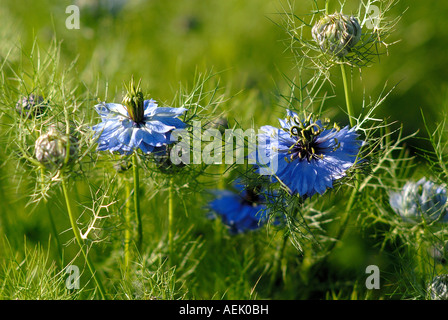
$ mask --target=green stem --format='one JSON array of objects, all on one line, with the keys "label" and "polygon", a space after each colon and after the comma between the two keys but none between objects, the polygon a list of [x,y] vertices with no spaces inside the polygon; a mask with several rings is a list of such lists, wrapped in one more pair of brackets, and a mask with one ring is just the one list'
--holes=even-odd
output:
[{"label": "green stem", "polygon": [[104,301],[106,298],[106,296],[104,288],[98,273],[97,273],[95,268],[90,258],[85,250],[85,242],[81,236],[81,232],[77,225],[76,221],[71,208],[70,200],[68,195],[68,191],[67,180],[61,173],[62,185],[63,192],[65,199],[69,218],[73,232],[75,236],[76,242],[77,242],[84,257],[87,265],[93,277],[96,284],[101,297]]},{"label": "green stem", "polygon": [[[332,251],[338,242],[343,236],[350,220],[352,208],[355,200],[359,185],[358,179],[355,179],[355,186],[353,189],[348,202],[345,210],[345,214],[341,222],[341,225],[335,237],[335,241],[332,242],[327,249],[325,257],[320,261],[320,266],[324,264],[329,255]],[[341,64],[341,71],[343,82],[346,104],[347,111],[349,118],[350,126],[352,127],[355,125],[354,120],[354,116],[352,100],[351,95],[350,83],[348,80],[346,68],[345,64]]]},{"label": "green stem", "polygon": [[341,64],[340,63],[343,82],[345,96],[347,111],[349,118],[350,126],[353,127],[354,125],[354,115],[352,101],[351,96],[350,83],[348,80],[346,68],[345,64]]},{"label": "green stem", "polygon": [[425,274],[425,256],[426,252],[422,235],[423,231],[424,230],[417,229],[416,241],[416,245],[417,265],[417,269],[419,273],[419,276],[423,278]]},{"label": "green stem", "polygon": [[[353,127],[354,125],[354,116],[351,95],[350,85],[348,80],[347,75],[345,64],[341,64],[341,70],[344,88],[345,97],[346,101],[347,112],[349,117],[350,126]],[[346,207],[344,217],[341,223],[341,226],[336,236],[337,241],[341,239],[345,231],[351,216],[351,211],[356,195],[358,188],[358,183],[356,179],[356,185],[353,189]],[[328,253],[332,251],[336,244],[336,241],[329,246]]]},{"label": "green stem", "polygon": [[[130,198],[126,199],[125,208],[125,232],[124,253],[124,261],[126,270],[127,272],[129,264],[130,258],[130,253],[131,231],[131,221],[130,223],[131,217],[130,219],[131,213],[131,203]],[[129,181],[125,179],[125,191],[127,196],[130,197],[131,191],[131,189]]]},{"label": "green stem", "polygon": [[133,167],[134,189],[134,209],[137,221],[137,230],[138,234],[137,245],[138,250],[141,251],[143,239],[143,234],[141,214],[140,210],[139,193],[139,174],[138,159],[138,155],[136,151],[135,151],[133,155]]},{"label": "green stem", "polygon": [[168,235],[169,255],[171,260],[172,260],[173,250],[173,220],[174,214],[173,193],[173,178],[171,178],[169,184],[168,206]]}]

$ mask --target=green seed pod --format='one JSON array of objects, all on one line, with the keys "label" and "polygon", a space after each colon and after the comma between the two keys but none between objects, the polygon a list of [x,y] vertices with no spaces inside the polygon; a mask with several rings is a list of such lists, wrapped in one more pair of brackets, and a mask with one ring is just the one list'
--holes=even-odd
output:
[{"label": "green seed pod", "polygon": [[356,17],[344,15],[340,13],[335,13],[331,15],[326,15],[317,22],[312,29],[312,36],[324,52],[339,57],[343,57],[347,55],[353,47],[357,44],[361,37],[361,27]]},{"label": "green seed pod", "polygon": [[69,150],[70,154],[70,159],[76,155],[77,151],[77,140],[72,137],[68,138],[66,135],[62,134],[53,127],[51,127],[48,132],[42,135],[36,140],[35,145],[35,155],[37,160],[48,167],[59,167],[63,165],[66,161],[67,149],[67,145],[70,140]]}]

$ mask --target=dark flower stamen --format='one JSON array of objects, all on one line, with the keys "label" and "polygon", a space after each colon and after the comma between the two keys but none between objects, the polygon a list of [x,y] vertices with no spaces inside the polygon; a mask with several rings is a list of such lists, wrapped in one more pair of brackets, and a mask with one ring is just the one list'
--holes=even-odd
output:
[{"label": "dark flower stamen", "polygon": [[247,188],[242,202],[244,204],[255,206],[261,203],[260,191],[261,187],[259,186],[258,186],[251,188]]},{"label": "dark flower stamen", "polygon": [[309,115],[302,123],[298,117],[294,117],[293,120],[296,125],[290,127],[289,132],[292,137],[297,137],[297,142],[289,148],[288,154],[290,154],[290,157],[285,157],[285,159],[288,163],[296,158],[302,159],[306,158],[308,162],[312,159],[323,159],[323,154],[319,154],[315,151],[320,151],[316,142],[316,137],[326,129],[326,124],[322,127],[315,123],[310,123],[311,115]]}]

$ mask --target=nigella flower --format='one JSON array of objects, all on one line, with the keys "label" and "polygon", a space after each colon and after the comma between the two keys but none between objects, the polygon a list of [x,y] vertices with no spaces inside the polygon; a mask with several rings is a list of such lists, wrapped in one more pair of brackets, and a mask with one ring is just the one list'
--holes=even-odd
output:
[{"label": "nigella flower", "polygon": [[68,136],[64,134],[57,130],[55,126],[52,126],[47,133],[41,135],[35,142],[35,155],[37,160],[41,163],[48,167],[60,167],[66,162],[67,152],[67,146],[69,150],[69,162],[77,153],[77,148],[78,140],[73,136]]},{"label": "nigella flower", "polygon": [[287,110],[287,119],[280,120],[281,128],[269,126],[264,126],[260,129],[265,132],[259,136],[259,147],[264,146],[260,156],[260,151],[251,154],[250,158],[255,159],[258,170],[268,167],[273,170],[269,174],[279,180],[282,185],[286,186],[291,194],[298,194],[303,197],[310,197],[317,193],[322,194],[329,188],[333,188],[333,182],[345,176],[347,171],[354,165],[361,146],[363,142],[357,139],[358,135],[354,128],[345,127],[341,129],[336,126],[329,128],[329,121],[313,120],[310,115],[305,119],[300,119],[295,112]]},{"label": "nigella flower", "polygon": [[350,52],[351,48],[357,44],[361,37],[361,27],[358,21],[355,17],[342,14],[343,13],[337,13],[330,15],[326,15],[317,22],[312,29],[312,35],[314,39],[319,45],[323,52],[340,57],[346,56]]},{"label": "nigella flower", "polygon": [[422,220],[422,218],[431,222],[439,219],[440,218],[444,221],[448,221],[447,206],[447,192],[444,186],[437,185],[424,177],[417,182],[408,182],[405,184],[400,192],[391,192],[389,201],[392,208],[397,213],[407,222],[418,222]]},{"label": "nigella flower", "polygon": [[209,208],[221,218],[224,224],[230,227],[230,231],[232,234],[236,234],[251,230],[255,230],[268,221],[268,210],[266,204],[266,195],[260,192],[259,188],[245,187],[239,183],[235,183],[235,187],[238,191],[238,193],[227,190],[217,190],[213,192],[217,198],[209,203]]},{"label": "nigella flower", "polygon": [[123,104],[111,103],[104,103],[96,105],[95,109],[102,118],[102,122],[93,127],[98,136],[98,150],[103,151],[108,150],[112,152],[116,151],[122,154],[130,154],[139,149],[146,154],[161,150],[167,145],[171,143],[170,138],[171,132],[176,129],[183,129],[186,125],[178,118],[187,110],[183,108],[159,107],[154,99],[144,100],[142,91],[140,89],[140,81],[136,87],[132,79],[127,93],[123,100]]}]

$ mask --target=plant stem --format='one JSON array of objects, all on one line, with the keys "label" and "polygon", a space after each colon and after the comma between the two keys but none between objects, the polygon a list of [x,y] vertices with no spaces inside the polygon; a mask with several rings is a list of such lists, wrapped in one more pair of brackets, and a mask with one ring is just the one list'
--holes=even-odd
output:
[{"label": "plant stem", "polygon": [[347,112],[348,113],[350,126],[353,127],[354,125],[354,115],[352,101],[351,96],[350,83],[348,80],[346,68],[345,64],[341,64],[340,63],[343,82],[345,96]]},{"label": "plant stem", "polygon": [[137,151],[135,151],[133,155],[133,167],[134,189],[134,209],[137,221],[137,230],[138,234],[137,245],[138,250],[141,251],[143,239],[142,221],[141,216],[140,210],[139,193],[139,177],[138,156]]},{"label": "plant stem", "polygon": [[171,260],[172,260],[173,250],[173,218],[174,214],[173,193],[173,178],[171,178],[169,184],[168,206],[168,235],[169,255]]},{"label": "plant stem", "polygon": [[81,236],[81,232],[77,225],[76,221],[73,214],[68,193],[67,179],[66,179],[61,172],[62,186],[63,192],[65,199],[68,213],[72,229],[75,236],[76,242],[77,242],[84,257],[87,265],[93,277],[96,284],[101,297],[104,301],[106,298],[106,296],[104,288],[98,273],[97,273],[95,268],[90,258],[85,250],[85,242]]},{"label": "plant stem", "polygon": [[[131,231],[131,221],[130,223],[131,217],[130,219],[131,213],[131,202],[129,198],[126,199],[125,208],[125,232],[124,253],[124,261],[126,270],[127,272],[129,264],[130,258],[130,253]],[[130,197],[131,193],[131,189],[129,181],[125,179],[125,190],[127,197]]]},{"label": "plant stem", "polygon": [[[347,75],[345,64],[341,64],[341,70],[344,88],[345,97],[346,101],[347,112],[349,117],[350,126],[353,127],[354,125],[354,116],[351,95],[350,84],[348,80]],[[344,233],[350,219],[350,215],[351,211],[355,198],[358,187],[358,183],[356,178],[355,184],[355,188],[353,189],[346,207],[345,211],[345,215],[342,221],[341,226],[336,237],[337,241],[341,239]],[[334,242],[330,245],[329,252],[333,249],[337,242]]]},{"label": "plant stem", "polygon": [[[346,207],[345,210],[345,214],[341,222],[341,225],[335,237],[335,241],[332,242],[327,249],[325,257],[321,260],[320,265],[324,264],[327,258],[337,244],[339,240],[341,240],[344,234],[350,219],[351,215],[352,208],[355,200],[359,185],[358,179],[355,179],[355,186],[353,189]],[[351,94],[350,84],[348,80],[346,68],[345,64],[341,64],[341,71],[343,82],[346,103],[347,111],[349,118],[350,126],[353,127],[354,125],[354,117],[352,101]]]},{"label": "plant stem", "polygon": [[419,277],[425,278],[424,277],[425,273],[426,275],[425,268],[425,255],[426,251],[425,248],[422,234],[424,230],[417,229],[416,242],[416,247],[417,265],[417,269],[419,273]]}]

